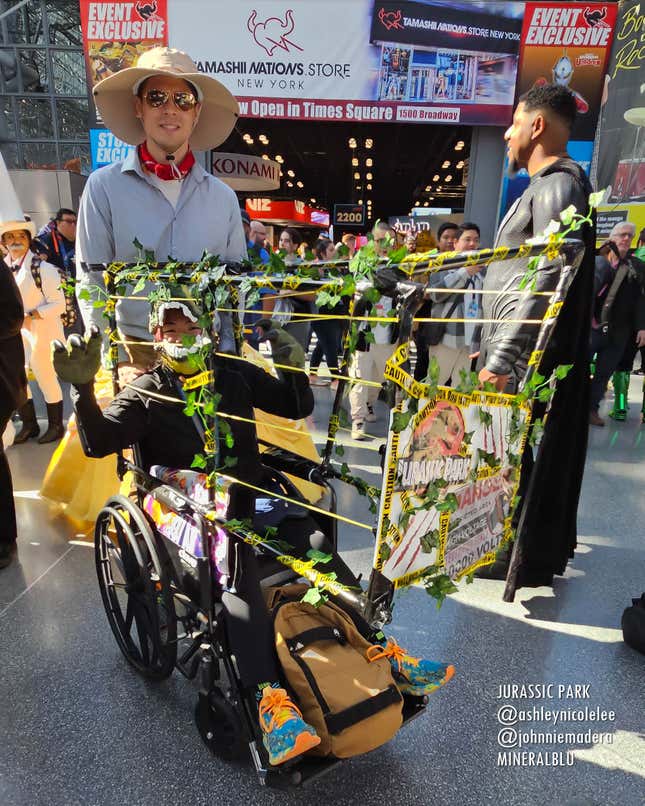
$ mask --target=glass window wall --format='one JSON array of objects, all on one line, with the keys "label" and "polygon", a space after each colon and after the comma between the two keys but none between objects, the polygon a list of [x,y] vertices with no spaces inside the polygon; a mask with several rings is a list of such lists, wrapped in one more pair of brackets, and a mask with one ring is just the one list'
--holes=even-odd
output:
[{"label": "glass window wall", "polygon": [[0,21],[0,148],[7,163],[14,167],[28,168],[33,167],[89,171],[89,128],[94,119],[87,83],[83,52],[78,0],[33,0],[12,12],[17,0],[0,0],[0,13],[10,11]]}]

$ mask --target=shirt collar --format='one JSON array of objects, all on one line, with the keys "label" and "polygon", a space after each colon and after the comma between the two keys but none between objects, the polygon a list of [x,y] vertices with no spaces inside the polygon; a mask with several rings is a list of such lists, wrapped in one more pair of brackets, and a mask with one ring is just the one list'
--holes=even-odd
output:
[{"label": "shirt collar", "polygon": [[[134,172],[143,179],[147,181],[147,175],[142,166],[139,159],[135,147],[127,156],[123,161],[121,167],[121,173]],[[209,175],[196,161],[186,178],[190,177],[200,183]]]},{"label": "shirt collar", "polygon": [[23,266],[30,266],[32,258],[34,257],[34,253],[29,248],[22,259],[16,262],[12,262],[9,264],[14,272],[18,270]]}]

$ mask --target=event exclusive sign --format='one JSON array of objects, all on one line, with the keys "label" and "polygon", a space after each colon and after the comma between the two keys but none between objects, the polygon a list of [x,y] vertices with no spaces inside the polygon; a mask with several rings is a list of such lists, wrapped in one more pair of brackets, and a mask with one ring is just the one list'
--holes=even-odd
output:
[{"label": "event exclusive sign", "polygon": [[[237,97],[243,117],[297,119],[302,120],[487,124],[502,125],[509,123],[515,82],[523,3],[503,3],[503,13],[492,15],[478,10],[457,12],[447,3],[405,2],[397,4],[364,0],[290,3],[240,0],[234,4],[205,0],[168,0],[169,44],[189,52],[202,71],[217,78]],[[467,18],[467,35],[460,31]]]},{"label": "event exclusive sign", "polygon": [[80,0],[81,22],[88,75],[92,85],[120,70],[132,66],[141,53],[151,48],[168,44],[167,0],[112,0],[108,2],[97,2],[93,0]]},{"label": "event exclusive sign", "polygon": [[[385,462],[385,475],[380,507],[380,528],[375,549],[374,567],[398,588],[408,586],[421,579],[434,567],[442,567],[451,579],[458,580],[482,564],[492,561],[497,548],[512,536],[510,510],[519,482],[519,465],[529,425],[530,409],[526,404],[519,404],[513,396],[476,390],[468,394],[446,387],[439,387],[435,397],[409,398],[395,408],[391,415]],[[396,357],[385,373],[391,378],[399,362]],[[397,433],[402,418],[407,424]]]},{"label": "event exclusive sign", "polygon": [[[533,87],[554,84],[567,87],[575,95],[578,114],[568,147],[569,154],[590,173],[593,145],[600,108],[604,76],[611,48],[613,29],[616,17],[616,5],[612,3],[549,3],[527,2],[523,25],[517,88],[517,99]],[[523,170],[512,180],[504,179],[500,212],[500,220],[528,185],[528,174]]]}]

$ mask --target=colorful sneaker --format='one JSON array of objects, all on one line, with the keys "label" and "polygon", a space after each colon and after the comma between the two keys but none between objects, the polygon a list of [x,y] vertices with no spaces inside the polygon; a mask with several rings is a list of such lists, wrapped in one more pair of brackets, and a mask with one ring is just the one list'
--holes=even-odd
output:
[{"label": "colorful sneaker", "polygon": [[366,654],[368,660],[373,661],[386,657],[390,662],[397,685],[401,693],[421,696],[429,694],[450,680],[454,674],[454,666],[435,662],[410,656],[395,640],[390,638],[385,646],[377,644],[370,647]]},{"label": "colorful sneaker", "polygon": [[269,755],[269,763],[274,766],[279,765],[306,752],[319,744],[321,740],[317,735],[314,728],[304,722],[300,711],[289,697],[286,691],[280,688],[273,688],[268,686],[264,690],[259,706],[259,721],[263,736],[263,742]]}]

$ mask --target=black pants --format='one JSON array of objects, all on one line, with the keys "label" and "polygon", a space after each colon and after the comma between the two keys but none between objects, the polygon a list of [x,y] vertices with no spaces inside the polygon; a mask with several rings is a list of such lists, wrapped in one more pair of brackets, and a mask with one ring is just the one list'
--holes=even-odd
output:
[{"label": "black pants", "polygon": [[[636,342],[636,333],[632,333],[629,337],[623,354],[616,368],[616,371],[628,372],[632,371],[636,354],[640,350]],[[640,348],[641,358],[641,366],[644,366],[645,358],[645,348]]]},{"label": "black pants", "polygon": [[317,320],[312,324],[312,328],[317,337],[317,343],[312,354],[310,366],[311,371],[316,370],[319,366],[324,355],[329,371],[338,375],[338,346],[342,337],[342,323],[338,320],[328,319],[330,320]]},{"label": "black pants", "polygon": [[[413,336],[416,348],[416,362],[414,372],[414,378],[418,381],[424,381],[427,376],[429,367],[429,348],[431,345],[428,338],[430,327],[430,323],[422,322]],[[430,318],[432,310],[432,303],[426,301],[417,312],[416,317],[421,318]]]},{"label": "black pants", "polygon": [[0,415],[0,544],[9,545],[15,542],[17,537],[17,527],[11,474],[7,458],[3,447],[2,436],[13,411],[1,410]]},{"label": "black pants", "polygon": [[[249,688],[264,682],[277,682],[281,678],[275,647],[273,625],[260,588],[260,571],[258,559],[251,547],[237,542],[236,547],[236,593],[224,593],[222,599],[224,605],[226,629],[231,650],[236,659],[243,686]],[[279,525],[277,538],[293,547],[292,555],[306,560],[306,552],[312,548],[331,555],[333,559],[320,567],[324,573],[336,572],[338,581],[343,584],[359,588],[359,581],[339,556],[332,551],[331,544],[312,517],[299,518],[288,517]],[[373,640],[373,632],[367,623],[357,614],[344,608],[351,616],[359,631],[369,640]]]},{"label": "black pants", "polygon": [[[597,412],[606,391],[610,377],[619,367],[628,346],[631,335],[630,331],[623,331],[609,332],[606,336],[598,330],[594,329],[591,334],[591,357],[596,354],[595,371],[591,384],[590,405],[591,411]],[[634,357],[632,352],[632,362]]]}]

